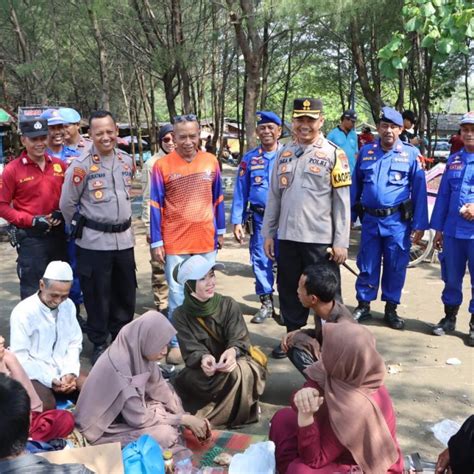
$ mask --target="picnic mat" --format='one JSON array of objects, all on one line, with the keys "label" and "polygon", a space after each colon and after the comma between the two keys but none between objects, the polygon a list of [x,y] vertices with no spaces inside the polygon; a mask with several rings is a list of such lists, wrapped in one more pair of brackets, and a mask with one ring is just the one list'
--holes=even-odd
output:
[{"label": "picnic mat", "polygon": [[[187,429],[184,434],[186,445],[189,449],[193,451],[193,456],[192,458],[194,467],[219,467],[212,461],[216,456],[223,452],[225,452],[232,455],[243,452],[252,444],[268,440],[267,435],[256,435],[219,430],[212,430],[212,435],[211,440],[204,445],[200,444]],[[226,468],[223,472],[227,472]]]}]

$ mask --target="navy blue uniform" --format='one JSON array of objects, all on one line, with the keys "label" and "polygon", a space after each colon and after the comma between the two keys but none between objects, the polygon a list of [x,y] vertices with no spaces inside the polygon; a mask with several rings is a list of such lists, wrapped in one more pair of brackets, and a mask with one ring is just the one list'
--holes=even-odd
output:
[{"label": "navy blue uniform", "polygon": [[256,281],[256,295],[273,294],[274,277],[272,267],[274,262],[265,255],[263,247],[264,241],[261,231],[262,227],[264,210],[266,205],[270,181],[277,151],[271,152],[265,152],[260,146],[246,153],[241,162],[239,167],[234,190],[231,217],[231,224],[242,224],[246,219],[248,212],[253,212],[253,233],[250,238],[250,254],[251,262]]},{"label": "navy blue uniform", "polygon": [[[360,202],[364,209],[361,240],[357,263],[361,273],[356,282],[357,301],[368,302],[376,299],[380,280],[382,256],[384,264],[381,284],[383,301],[399,304],[401,293],[405,280],[407,266],[409,262],[410,236],[412,229],[423,230],[428,229],[427,196],[425,175],[417,160],[419,152],[417,148],[397,140],[392,150],[384,152],[379,141],[365,145],[359,153],[355,169],[353,173],[351,190],[352,220],[356,220],[355,204]],[[410,199],[413,206],[413,220],[404,220],[400,211],[393,209]],[[385,213],[390,215],[381,216],[373,215]]]},{"label": "navy blue uniform", "polygon": [[443,232],[443,251],[439,255],[441,266],[442,278],[445,284],[442,294],[442,300],[445,305],[452,306],[459,306],[462,302],[462,283],[467,263],[471,279],[471,299],[469,307],[469,313],[474,314],[474,221],[470,221],[461,216],[459,211],[464,204],[474,203],[474,154],[462,149],[449,157],[432,214],[430,225],[432,229]]}]

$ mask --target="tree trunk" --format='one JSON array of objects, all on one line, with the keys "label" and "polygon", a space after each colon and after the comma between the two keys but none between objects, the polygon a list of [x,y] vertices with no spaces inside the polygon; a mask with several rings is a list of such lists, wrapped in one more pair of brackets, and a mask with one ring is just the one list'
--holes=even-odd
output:
[{"label": "tree trunk", "polygon": [[263,33],[262,56],[262,62],[261,73],[262,81],[261,86],[260,109],[265,110],[266,109],[267,91],[268,85],[269,63],[269,19],[265,18],[264,28]]},{"label": "tree trunk", "polygon": [[175,103],[175,98],[176,96],[174,92],[173,85],[173,80],[175,76],[174,71],[168,71],[163,75],[162,79],[169,116],[171,124],[173,122],[173,118],[177,115]]},{"label": "tree trunk", "polygon": [[88,0],[87,7],[88,12],[92,27],[94,37],[98,48],[100,76],[101,78],[101,107],[106,110],[110,110],[110,84],[108,68],[108,60],[107,51],[94,7],[94,0]]},{"label": "tree trunk", "polygon": [[353,57],[357,72],[360,85],[364,96],[371,108],[372,115],[375,121],[379,120],[382,104],[380,93],[380,84],[375,84],[371,85],[369,78],[365,56],[360,35],[360,28],[357,17],[353,17],[350,21],[351,44],[350,44]]},{"label": "tree trunk", "polygon": [[465,55],[465,68],[464,83],[465,87],[466,105],[466,111],[470,111],[471,110],[470,105],[470,96],[469,87],[470,57],[469,55]]},{"label": "tree trunk", "polygon": [[405,83],[405,71],[403,70],[399,70],[399,80],[398,78],[399,87],[397,99],[395,104],[395,108],[399,111],[403,111],[404,105]]},{"label": "tree trunk", "polygon": [[292,57],[293,51],[294,33],[293,29],[290,29],[290,40],[289,45],[287,65],[287,69],[285,83],[283,100],[281,118],[284,126],[285,120],[286,108],[287,104],[288,96],[292,72]]}]

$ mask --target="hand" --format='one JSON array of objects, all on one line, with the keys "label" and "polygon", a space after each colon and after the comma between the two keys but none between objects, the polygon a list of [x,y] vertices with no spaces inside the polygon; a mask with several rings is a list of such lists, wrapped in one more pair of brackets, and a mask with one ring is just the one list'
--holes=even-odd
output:
[{"label": "hand", "polygon": [[473,221],[474,219],[474,204],[469,203],[464,205],[462,209],[464,208],[463,212],[461,212],[461,216],[467,220],[469,221]]},{"label": "hand", "polygon": [[67,394],[68,393],[74,392],[77,388],[76,381],[77,381],[77,377],[73,374],[67,374],[63,376],[60,378],[62,392]]},{"label": "hand", "polygon": [[223,352],[216,366],[216,370],[221,372],[228,373],[232,372],[237,366],[236,357],[236,350],[232,347]]},{"label": "hand", "polygon": [[330,253],[330,259],[334,261],[335,263],[340,264],[344,263],[347,259],[348,253],[346,248],[338,247],[332,247],[330,252],[328,248],[328,253]]},{"label": "hand", "polygon": [[242,225],[240,224],[235,224],[233,230],[233,232],[235,240],[241,244],[244,242],[245,233]]},{"label": "hand", "polygon": [[49,231],[51,227],[50,219],[51,215],[48,216],[35,216],[33,219],[32,223],[32,227],[33,227],[38,230],[44,232],[49,232]]},{"label": "hand", "polygon": [[302,389],[297,392],[294,398],[294,402],[298,411],[304,414],[311,415],[318,411],[324,400],[324,399],[319,393],[317,389],[307,387]]},{"label": "hand", "polygon": [[273,260],[275,259],[274,246],[274,239],[272,238],[266,238],[264,242],[264,251],[266,255],[269,259]]},{"label": "hand", "polygon": [[436,231],[433,241],[434,248],[439,251],[442,251],[443,247],[443,233],[440,231]]},{"label": "hand", "polygon": [[449,466],[450,458],[449,453],[449,449],[447,448],[439,454],[435,469],[436,474],[437,473],[443,473],[448,472],[448,474],[451,474],[451,469]]},{"label": "hand", "polygon": [[207,377],[211,377],[215,374],[216,370],[216,361],[214,357],[210,354],[207,354],[202,356],[201,363],[201,367],[203,371]]},{"label": "hand", "polygon": [[164,246],[160,246],[152,249],[152,258],[160,263],[164,265],[166,256],[165,253]]},{"label": "hand", "polygon": [[287,352],[292,346],[292,340],[295,335],[295,334],[300,332],[300,330],[295,330],[285,334],[282,338],[281,343],[281,347],[283,351]]},{"label": "hand", "polygon": [[5,340],[3,336],[0,336],[0,373],[4,373],[8,374],[9,373],[5,363],[3,359],[4,359],[5,353]]},{"label": "hand", "polygon": [[62,389],[60,380],[56,379],[53,379],[52,382],[52,389],[53,391],[58,393],[62,393]]},{"label": "hand", "polygon": [[414,245],[418,244],[420,242],[424,235],[425,230],[413,230],[411,238],[413,246]]},{"label": "hand", "polygon": [[218,235],[217,240],[217,249],[222,249],[224,244],[224,235]]},{"label": "hand", "polygon": [[208,431],[209,423],[206,419],[202,419],[198,417],[193,415],[185,414],[182,418],[182,424],[186,427],[190,429],[197,438],[202,439],[206,439],[208,435]]}]

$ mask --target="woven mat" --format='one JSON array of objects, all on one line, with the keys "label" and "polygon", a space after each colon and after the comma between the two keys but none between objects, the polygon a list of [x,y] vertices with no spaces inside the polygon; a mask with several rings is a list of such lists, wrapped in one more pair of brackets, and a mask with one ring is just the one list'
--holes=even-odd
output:
[{"label": "woven mat", "polygon": [[223,452],[233,455],[239,453],[244,452],[251,444],[268,440],[267,435],[253,435],[249,434],[218,430],[213,430],[211,440],[203,446],[186,430],[184,434],[186,442],[186,446],[193,451],[193,465],[197,467],[217,467],[213,460],[216,456]]}]

